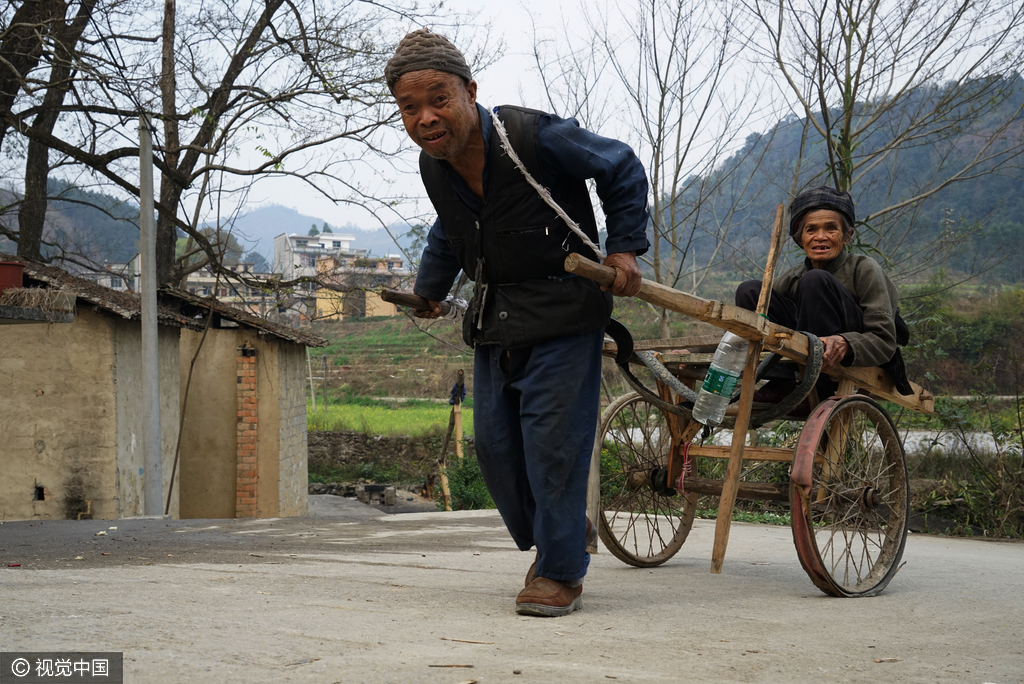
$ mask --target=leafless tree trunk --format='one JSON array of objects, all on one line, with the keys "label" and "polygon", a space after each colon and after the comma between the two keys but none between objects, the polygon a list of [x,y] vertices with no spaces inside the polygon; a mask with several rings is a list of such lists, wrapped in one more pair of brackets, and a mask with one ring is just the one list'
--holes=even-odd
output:
[{"label": "leafless tree trunk", "polygon": [[[57,9],[64,4],[58,0],[24,0],[16,9],[8,22],[1,27],[0,38],[0,75],[0,112],[9,112],[25,84],[26,77],[37,65],[43,50],[43,42]],[[8,121],[0,121],[0,150],[10,125]]]},{"label": "leafless tree trunk", "polygon": [[[34,130],[47,135],[51,134],[56,124],[61,107],[74,79],[75,71],[73,64],[77,44],[95,8],[96,0],[82,0],[74,18],[65,24],[66,3],[56,1],[49,3],[54,14],[50,17],[52,37],[50,76],[42,102],[41,110],[31,126]],[[28,144],[25,168],[25,192],[19,211],[19,229],[18,256],[34,260],[42,260],[41,246],[47,205],[47,180],[50,169],[49,158],[49,146],[32,137]]]},{"label": "leafless tree trunk", "polygon": [[[167,168],[177,169],[180,161],[180,141],[176,102],[177,88],[175,70],[176,0],[165,0],[161,41],[161,69],[160,88],[164,137],[164,162]],[[175,259],[176,229],[169,217],[159,214],[157,220],[157,246],[158,282],[166,283],[173,277],[171,271]],[[176,207],[182,190],[167,172],[160,175],[160,203],[167,207]]]}]

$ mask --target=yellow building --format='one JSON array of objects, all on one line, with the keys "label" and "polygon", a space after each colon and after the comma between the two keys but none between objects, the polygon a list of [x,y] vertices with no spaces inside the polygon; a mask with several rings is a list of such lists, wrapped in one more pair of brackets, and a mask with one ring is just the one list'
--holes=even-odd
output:
[{"label": "yellow building", "polygon": [[317,261],[317,271],[320,284],[316,299],[316,318],[320,320],[343,320],[348,317],[394,316],[399,313],[396,306],[381,299],[379,293],[381,288],[397,288],[409,274],[403,267],[404,261],[400,256],[389,255],[381,258],[365,257],[326,256]]}]

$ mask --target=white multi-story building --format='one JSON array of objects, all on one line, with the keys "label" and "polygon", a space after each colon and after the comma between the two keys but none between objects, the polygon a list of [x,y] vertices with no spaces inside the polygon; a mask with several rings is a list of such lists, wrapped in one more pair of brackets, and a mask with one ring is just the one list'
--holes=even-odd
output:
[{"label": "white multi-story building", "polygon": [[[365,249],[353,249],[352,244],[355,240],[355,235],[324,233],[314,236],[283,233],[274,238],[274,255],[273,272],[281,274],[283,281],[304,277],[314,278],[317,274],[317,260],[327,256],[333,256],[341,258],[355,258],[366,257],[369,252]],[[311,292],[314,288],[310,282],[308,288]]]}]

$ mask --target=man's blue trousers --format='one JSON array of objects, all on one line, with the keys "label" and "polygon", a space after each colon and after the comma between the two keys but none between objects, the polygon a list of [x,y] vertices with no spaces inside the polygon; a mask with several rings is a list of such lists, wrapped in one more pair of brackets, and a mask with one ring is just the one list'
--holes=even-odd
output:
[{"label": "man's blue trousers", "polygon": [[586,496],[588,473],[599,407],[603,330],[578,336],[556,337],[526,348],[508,351],[497,345],[478,346],[475,353],[474,384],[475,445],[484,480],[514,541],[522,551],[536,546],[539,556],[536,574],[560,581],[579,581],[586,573],[589,557],[585,550]]}]

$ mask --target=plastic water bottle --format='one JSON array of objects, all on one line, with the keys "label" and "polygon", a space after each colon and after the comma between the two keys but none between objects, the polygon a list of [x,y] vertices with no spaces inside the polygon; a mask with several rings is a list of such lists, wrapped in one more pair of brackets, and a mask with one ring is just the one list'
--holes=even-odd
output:
[{"label": "plastic water bottle", "polygon": [[728,331],[722,338],[714,355],[712,363],[698,395],[692,414],[693,418],[703,424],[710,426],[718,426],[724,418],[727,407],[742,373],[745,364],[749,343],[743,338]]}]

